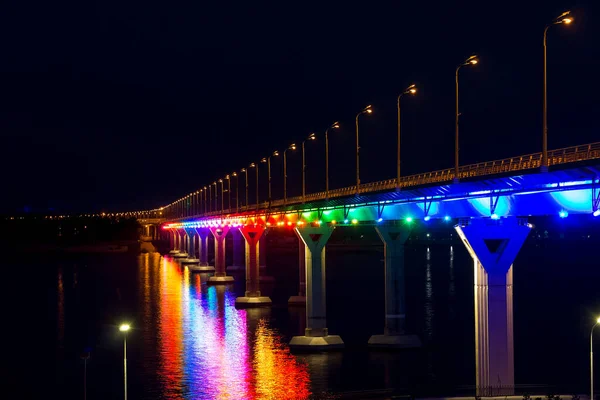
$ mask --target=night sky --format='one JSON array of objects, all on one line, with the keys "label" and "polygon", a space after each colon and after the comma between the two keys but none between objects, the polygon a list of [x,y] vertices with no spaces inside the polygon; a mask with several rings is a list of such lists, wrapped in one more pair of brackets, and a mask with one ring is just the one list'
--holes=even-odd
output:
[{"label": "night sky", "polygon": [[[470,163],[541,151],[542,116],[542,36],[545,25],[565,10],[573,10],[575,23],[550,28],[548,57],[549,149],[598,141],[600,77],[600,4],[596,1],[520,1],[406,2],[249,2],[126,2],[109,0],[68,2],[22,1],[2,5],[0,12],[0,137],[2,141],[0,213],[45,212],[127,211],[159,207],[271,153],[316,131],[319,140],[307,144],[308,192],[324,190],[324,129],[338,119],[343,129],[330,134],[331,188],[354,184],[354,115],[369,103],[375,112],[361,121],[361,179],[365,182],[395,177],[396,96],[412,82],[419,86],[418,96],[403,98],[403,174],[453,167],[454,113],[454,74],[456,66],[473,53],[481,57],[478,66],[461,69],[461,163]],[[301,154],[288,152],[289,195],[300,195]],[[273,160],[274,197],[281,196],[281,159]],[[261,178],[266,177],[266,167],[261,165]]]}]

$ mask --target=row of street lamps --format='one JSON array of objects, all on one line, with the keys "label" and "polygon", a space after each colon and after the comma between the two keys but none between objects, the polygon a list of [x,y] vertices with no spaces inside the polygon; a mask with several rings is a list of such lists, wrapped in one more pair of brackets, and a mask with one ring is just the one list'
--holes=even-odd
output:
[{"label": "row of street lamps", "polygon": [[[166,207],[180,206],[183,215],[185,216],[185,207],[194,206],[201,207],[200,212],[215,211],[219,209],[218,200],[218,184],[221,183],[221,211],[224,211],[224,180],[228,181],[229,210],[231,207],[231,178],[235,177],[239,187],[237,170],[230,174],[173,203]],[[551,26],[559,24],[569,24],[574,21],[569,10],[560,15],[545,27],[543,38],[543,130],[541,171],[546,172],[548,168],[547,138],[547,32]],[[459,73],[462,67],[476,65],[479,61],[478,55],[473,55],[457,66],[455,73],[455,150],[454,181],[458,183],[459,177]],[[263,157],[259,162],[251,162],[248,167],[240,169],[240,173],[245,173],[245,206],[249,207],[248,190],[248,168],[256,168],[256,208],[259,204],[259,163],[266,163],[268,171],[268,202],[272,202],[271,158],[279,156],[280,151],[275,151],[267,157]],[[401,98],[405,95],[414,95],[418,92],[416,85],[412,84],[397,96],[397,156],[396,189],[400,190],[401,172]],[[357,114],[355,119],[356,125],[356,182],[355,191],[357,195],[360,191],[360,152],[359,129],[359,117],[373,113],[372,105],[368,105]],[[329,131],[340,127],[339,122],[335,122],[325,130],[325,184],[326,198],[329,198],[329,144],[328,135]],[[302,141],[302,199],[304,203],[306,196],[306,177],[305,142],[317,139],[316,133],[312,133]],[[287,150],[297,150],[296,144],[292,143],[283,152],[284,204],[287,204]],[[239,211],[239,201],[238,190],[236,190],[236,211]],[[214,208],[212,202],[212,186],[215,190]],[[205,206],[198,205],[201,201]],[[188,199],[188,203],[183,203]]]}]

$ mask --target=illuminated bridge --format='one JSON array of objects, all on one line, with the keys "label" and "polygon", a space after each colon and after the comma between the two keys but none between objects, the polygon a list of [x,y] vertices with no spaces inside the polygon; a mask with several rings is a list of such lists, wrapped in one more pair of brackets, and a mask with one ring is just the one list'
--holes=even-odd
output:
[{"label": "illuminated bridge", "polygon": [[[260,265],[264,264],[265,230],[293,229],[302,243],[299,267],[300,281],[299,295],[290,298],[290,304],[305,303],[307,320],[305,335],[293,337],[290,347],[319,350],[344,346],[340,336],[328,334],[325,298],[326,245],[334,229],[350,229],[354,226],[371,225],[377,231],[385,247],[385,331],[369,340],[370,346],[411,347],[420,346],[419,338],[405,331],[404,246],[414,224],[452,223],[474,260],[475,294],[476,379],[478,388],[487,388],[500,382],[509,389],[514,387],[512,264],[531,229],[529,216],[553,216],[564,218],[572,214],[588,214],[593,218],[600,215],[600,142],[548,152],[549,171],[541,172],[542,153],[460,167],[458,177],[450,169],[294,197],[248,204],[248,174],[246,170],[245,203],[240,205],[238,190],[231,191],[231,179],[220,181],[221,193],[203,188],[147,215],[148,218],[164,218],[160,233],[172,246],[171,255],[195,271],[215,271],[208,284],[225,284],[234,280],[227,275],[225,257],[227,237],[233,240],[234,266],[246,268],[246,294],[235,301],[237,306],[269,306],[272,300],[261,295],[259,284]],[[215,265],[209,266],[207,256],[209,237],[215,242]],[[245,261],[241,259],[242,245],[245,249]]]}]

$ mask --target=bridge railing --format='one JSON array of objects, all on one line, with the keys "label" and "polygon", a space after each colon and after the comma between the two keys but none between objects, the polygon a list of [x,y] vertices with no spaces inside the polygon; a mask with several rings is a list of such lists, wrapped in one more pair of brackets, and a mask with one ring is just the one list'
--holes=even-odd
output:
[{"label": "bridge railing", "polygon": [[[521,171],[539,168],[542,162],[542,153],[531,154],[463,166],[459,168],[459,178],[461,179]],[[297,204],[349,196],[356,194],[356,185],[332,190],[328,193],[324,191],[306,195],[304,199],[300,196],[289,197],[286,202],[282,199],[274,200],[270,205],[268,201],[259,203],[258,207],[254,205],[240,207],[239,212],[253,211],[258,208],[263,210]],[[600,158],[600,142],[589,144],[553,150],[548,153],[548,165],[552,166],[575,162],[585,161]],[[424,185],[451,182],[454,178],[454,168],[447,169],[401,177],[399,187],[405,188]],[[386,180],[361,184],[359,193],[370,193],[389,190],[393,190],[396,186],[396,179],[388,179]],[[222,215],[221,211],[214,211],[202,215],[213,216]],[[224,214],[236,213],[235,209],[222,211]]]}]

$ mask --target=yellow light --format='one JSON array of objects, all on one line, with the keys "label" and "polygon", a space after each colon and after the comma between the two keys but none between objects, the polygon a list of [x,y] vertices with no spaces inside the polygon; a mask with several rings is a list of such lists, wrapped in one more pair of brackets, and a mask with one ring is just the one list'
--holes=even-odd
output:
[{"label": "yellow light", "polygon": [[334,219],[333,221],[332,219],[331,224],[335,225],[337,223]]},{"label": "yellow light", "polygon": [[599,323],[600,325],[600,317],[598,318],[597,319],[597,323]]},{"label": "yellow light", "polygon": [[476,59],[474,59],[469,62],[473,65],[474,65],[478,63],[478,60]]},{"label": "yellow light", "polygon": [[370,114],[371,112],[372,114],[372,109],[367,109],[366,112]]},{"label": "yellow light", "polygon": [[352,224],[357,224],[358,222],[358,220],[356,219],[352,219],[351,223],[352,221]]},{"label": "yellow light", "polygon": [[564,23],[569,24],[574,20],[571,18],[566,18],[561,21]]},{"label": "yellow light", "polygon": [[122,324],[119,326],[119,330],[122,332],[126,332],[130,330],[130,325],[128,324]]},{"label": "yellow light", "polygon": [[418,91],[417,90],[416,88],[412,88],[411,90],[410,88],[410,93],[413,94],[414,94]]}]

